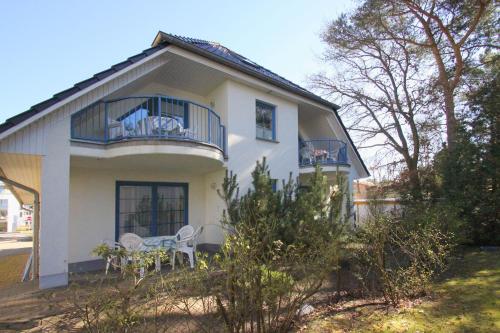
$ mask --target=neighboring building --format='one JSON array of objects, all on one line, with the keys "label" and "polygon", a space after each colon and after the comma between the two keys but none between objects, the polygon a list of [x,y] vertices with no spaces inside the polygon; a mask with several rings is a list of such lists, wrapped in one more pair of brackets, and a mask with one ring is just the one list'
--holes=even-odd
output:
[{"label": "neighboring building", "polygon": [[0,182],[0,232],[15,232],[20,225],[24,225],[24,222],[22,218],[21,208],[19,202],[11,192],[4,184]]},{"label": "neighboring building", "polygon": [[[290,173],[301,180],[314,171],[313,164],[320,163],[329,177],[333,180],[337,170],[346,175],[350,183],[369,174],[336,111],[338,107],[244,57],[217,43],[171,35],[159,31],[151,48],[85,80],[20,114],[9,119],[0,126],[0,170],[8,178],[37,190],[41,196],[40,265],[40,286],[44,288],[67,284],[69,271],[95,266],[96,262],[90,251],[104,239],[117,239],[122,233],[133,232],[143,236],[174,234],[183,224],[206,225],[201,242],[208,246],[221,243],[224,236],[219,224],[224,205],[216,192],[228,169],[237,174],[242,194],[251,184],[251,173],[257,160],[267,157],[272,179],[288,179]],[[33,202],[32,194],[20,194],[25,205]]]},{"label": "neighboring building", "polygon": [[395,214],[401,214],[401,206],[399,197],[395,193],[391,192],[382,194],[379,193],[387,191],[379,191],[379,185],[369,180],[355,180],[353,188],[353,202],[354,206],[355,222],[357,225],[361,224],[369,218],[374,209],[379,212]]}]

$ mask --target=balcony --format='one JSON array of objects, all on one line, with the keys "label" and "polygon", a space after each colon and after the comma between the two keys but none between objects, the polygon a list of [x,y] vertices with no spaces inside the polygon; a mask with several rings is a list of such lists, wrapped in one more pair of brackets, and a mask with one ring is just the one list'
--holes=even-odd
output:
[{"label": "balcony", "polygon": [[347,149],[346,143],[342,141],[333,139],[321,139],[317,140],[299,140],[299,168],[312,169],[318,164],[325,167],[348,166]]},{"label": "balcony", "polygon": [[165,96],[143,96],[139,97],[129,97],[97,102],[74,114],[71,119],[71,140],[82,141],[86,143],[109,144],[132,141],[159,141],[163,140],[175,142],[183,141],[202,145],[217,149],[225,156],[226,146],[226,129],[221,123],[220,116],[207,107],[191,101]]}]

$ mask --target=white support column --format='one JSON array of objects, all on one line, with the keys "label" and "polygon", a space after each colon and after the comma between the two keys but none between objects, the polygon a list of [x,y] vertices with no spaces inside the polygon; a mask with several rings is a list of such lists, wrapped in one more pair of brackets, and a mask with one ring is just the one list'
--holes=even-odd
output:
[{"label": "white support column", "polygon": [[39,287],[42,289],[68,285],[68,235],[69,213],[69,176],[70,168],[69,129],[69,118],[51,125],[47,135],[44,155],[42,159],[41,186],[40,256]]}]

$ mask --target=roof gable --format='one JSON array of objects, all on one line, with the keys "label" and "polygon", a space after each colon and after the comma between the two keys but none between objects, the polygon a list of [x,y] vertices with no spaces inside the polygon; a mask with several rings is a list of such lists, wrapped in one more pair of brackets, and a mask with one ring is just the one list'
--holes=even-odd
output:
[{"label": "roof gable", "polygon": [[331,108],[337,118],[365,171],[369,176],[369,172],[339,116],[337,112],[339,106],[326,100],[302,87],[273,72],[230,49],[218,43],[192,38],[174,35],[159,31],[154,40],[151,48],[145,50],[140,53],[130,57],[126,60],[112,66],[108,69],[95,74],[90,78],[75,84],[73,87],[57,93],[51,98],[32,106],[30,109],[7,119],[4,123],[0,124],[0,134],[38,114],[55,104],[91,86],[145,58],[170,45],[174,45],[228,66],[301,96]]},{"label": "roof gable", "polygon": [[123,69],[147,57],[164,48],[166,45],[162,44],[145,50],[140,53],[133,56],[124,61],[114,65],[109,68],[94,75],[92,77],[77,83],[72,87],[70,88],[55,94],[52,97],[33,106],[29,109],[12,117],[7,119],[4,123],[0,124],[0,133],[4,132],[22,122],[41,112],[55,104],[62,101],[71,96],[77,93]]},{"label": "roof gable", "polygon": [[177,46],[233,68],[291,92],[319,103],[335,110],[339,109],[339,106],[326,100],[302,87],[258,64],[230,49],[218,43],[204,40],[174,35],[159,31],[152,44],[153,48],[164,43]]}]

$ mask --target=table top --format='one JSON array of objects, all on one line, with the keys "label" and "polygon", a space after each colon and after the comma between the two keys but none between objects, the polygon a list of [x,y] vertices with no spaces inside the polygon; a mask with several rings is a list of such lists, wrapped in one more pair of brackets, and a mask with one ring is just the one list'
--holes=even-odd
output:
[{"label": "table top", "polygon": [[165,248],[171,248],[175,245],[176,241],[175,236],[155,236],[153,237],[144,237],[144,245],[148,247]]}]

